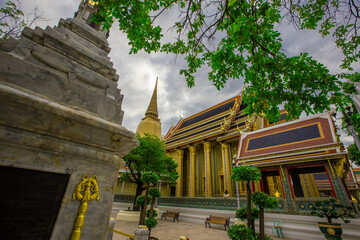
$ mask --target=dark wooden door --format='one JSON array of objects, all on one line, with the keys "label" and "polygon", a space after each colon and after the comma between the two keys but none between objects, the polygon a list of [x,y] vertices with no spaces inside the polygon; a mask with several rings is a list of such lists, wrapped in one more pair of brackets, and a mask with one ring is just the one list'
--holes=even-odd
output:
[{"label": "dark wooden door", "polygon": [[51,235],[70,175],[23,169],[8,167],[0,167],[0,239],[15,240],[19,239],[36,240],[45,240],[50,239]]}]

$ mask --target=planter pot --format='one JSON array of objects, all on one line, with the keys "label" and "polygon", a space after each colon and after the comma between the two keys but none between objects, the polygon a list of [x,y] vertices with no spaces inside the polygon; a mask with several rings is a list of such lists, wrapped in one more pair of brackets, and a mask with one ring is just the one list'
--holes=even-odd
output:
[{"label": "planter pot", "polygon": [[318,222],[318,225],[321,231],[325,236],[326,239],[333,239],[340,240],[342,239],[341,236],[342,233],[341,224],[336,223]]}]

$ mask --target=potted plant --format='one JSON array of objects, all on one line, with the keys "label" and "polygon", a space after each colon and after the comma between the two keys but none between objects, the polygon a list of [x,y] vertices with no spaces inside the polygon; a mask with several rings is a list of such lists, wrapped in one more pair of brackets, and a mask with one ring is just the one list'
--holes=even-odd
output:
[{"label": "potted plant", "polygon": [[320,201],[315,202],[315,205],[312,210],[310,214],[318,216],[322,218],[326,217],[327,222],[318,222],[319,227],[322,233],[325,235],[326,239],[342,239],[341,236],[342,233],[341,224],[332,222],[332,219],[336,219],[341,218],[345,223],[349,223],[351,221],[344,218],[353,218],[354,214],[351,206],[346,206],[343,204],[339,204],[334,198],[326,200]]}]

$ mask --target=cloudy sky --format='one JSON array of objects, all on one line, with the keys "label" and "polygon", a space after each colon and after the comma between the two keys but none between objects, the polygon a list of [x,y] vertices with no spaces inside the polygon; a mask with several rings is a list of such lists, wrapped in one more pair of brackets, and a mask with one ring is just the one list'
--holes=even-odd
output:
[{"label": "cloudy sky", "polygon": [[[220,92],[208,81],[206,69],[199,72],[196,76],[196,86],[190,89],[187,86],[184,78],[178,72],[184,64],[183,60],[179,58],[174,61],[174,56],[160,53],[154,54],[139,53],[135,55],[129,55],[129,48],[125,35],[119,31],[115,24],[110,31],[109,43],[111,48],[110,57],[120,78],[118,85],[124,97],[123,105],[124,115],[123,126],[130,130],[135,132],[137,126],[143,117],[148,106],[155,83],[156,77],[159,77],[158,94],[158,104],[159,116],[162,122],[162,134],[165,135],[169,128],[171,121],[176,124],[180,115],[184,118],[196,113],[234,96],[240,92],[243,86],[243,80],[230,80]],[[301,52],[307,52],[328,67],[332,73],[338,73],[342,56],[340,51],[335,46],[331,38],[322,38],[316,31],[297,31],[284,22],[279,29],[282,33],[283,47],[290,55],[297,55]],[[71,18],[77,10],[80,0],[22,0],[22,6],[25,12],[30,12],[36,5],[41,10],[46,21],[37,23],[39,27],[44,28],[48,25],[52,27],[56,25],[60,18]],[[175,16],[167,15],[161,19],[161,23],[170,23]],[[352,138],[346,136],[343,132],[342,139],[346,145],[352,142]]]}]

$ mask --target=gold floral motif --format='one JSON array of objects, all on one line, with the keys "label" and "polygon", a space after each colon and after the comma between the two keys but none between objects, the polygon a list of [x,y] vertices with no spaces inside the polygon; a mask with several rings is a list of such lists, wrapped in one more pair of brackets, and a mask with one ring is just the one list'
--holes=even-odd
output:
[{"label": "gold floral motif", "polygon": [[344,173],[346,172],[345,170],[346,162],[346,158],[341,159],[340,162],[339,160],[335,166],[336,171],[339,177],[342,178],[344,177]]},{"label": "gold floral motif", "polygon": [[327,232],[331,235],[335,235],[335,230],[334,229],[329,227],[328,229],[327,227]]},{"label": "gold floral motif", "polygon": [[83,225],[84,221],[84,216],[87,210],[88,202],[95,199],[100,202],[99,194],[99,190],[97,182],[97,178],[95,174],[93,177],[89,177],[85,174],[82,178],[80,182],[76,187],[74,192],[72,200],[78,199],[77,200],[81,201],[81,203],[78,211],[78,215],[75,222],[74,229],[72,233],[71,240],[80,240],[81,233],[81,229]]}]

